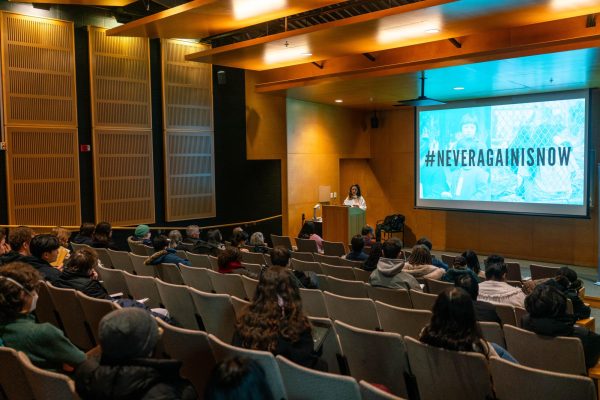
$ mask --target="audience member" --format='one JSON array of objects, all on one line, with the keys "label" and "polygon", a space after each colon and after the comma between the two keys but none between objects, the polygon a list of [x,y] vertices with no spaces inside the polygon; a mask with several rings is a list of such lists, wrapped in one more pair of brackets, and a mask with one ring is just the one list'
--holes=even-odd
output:
[{"label": "audience member", "polygon": [[492,254],[487,257],[484,261],[484,266],[486,270],[489,265],[496,264],[504,264],[505,260],[503,256]]},{"label": "audience member", "polygon": [[236,324],[236,331],[233,341],[235,346],[258,350],[268,351],[276,355],[281,355],[296,363],[309,368],[325,369],[319,355],[313,351],[312,327],[302,308],[302,304],[298,288],[291,277],[291,271],[283,267],[273,266],[266,269],[260,274],[259,281],[254,297],[249,305],[244,308]]},{"label": "audience member", "polygon": [[270,251],[269,247],[266,245],[263,234],[260,232],[256,232],[251,235],[250,240],[250,244],[253,248],[252,247],[252,252],[259,253],[266,253]]},{"label": "audience member", "polygon": [[216,365],[211,375],[205,391],[205,400],[274,400],[268,384],[265,372],[256,361],[248,358],[235,357],[224,361]]},{"label": "audience member", "polygon": [[370,272],[374,271],[377,267],[378,262],[382,255],[382,246],[383,246],[381,242],[377,242],[372,245],[370,253],[367,259],[364,263],[362,267],[365,270]]},{"label": "audience member", "polygon": [[150,358],[160,335],[156,320],[144,310],[136,308],[127,308],[113,311],[103,317],[99,325],[99,339],[102,352],[100,359],[94,358],[88,360],[77,369],[75,379],[77,392],[82,399],[106,400],[113,399],[196,399],[197,395],[193,387],[188,381],[181,378],[179,372],[182,362],[175,360]]},{"label": "audience member", "polygon": [[186,246],[183,242],[183,237],[180,231],[178,230],[173,230],[169,231],[167,236],[169,240],[169,247],[174,249],[177,250],[181,250],[185,251],[189,249],[189,246]]},{"label": "audience member", "polygon": [[567,314],[567,297],[557,289],[550,285],[543,284],[536,287],[533,292],[525,299],[525,307],[528,313],[522,319],[522,328],[546,336],[559,336],[576,337],[580,339],[582,343],[585,357],[586,368],[590,368],[597,364],[600,354],[600,335],[590,331],[586,328],[575,325],[576,319],[575,315]]},{"label": "audience member", "polygon": [[369,283],[373,286],[377,286],[398,289],[396,288],[411,289],[422,291],[421,286],[413,275],[403,271],[405,264],[405,260],[397,258],[402,249],[402,242],[398,239],[393,237],[385,241],[382,248],[383,252],[383,257],[379,258],[376,269],[372,273],[369,279]]},{"label": "audience member", "polygon": [[10,252],[11,251],[11,247],[10,246],[7,242],[8,237],[7,236],[7,229],[5,228],[1,228],[0,231],[0,256],[2,256]]},{"label": "audience member", "polygon": [[92,249],[81,249],[74,252],[66,263],[61,274],[56,281],[52,284],[57,287],[74,289],[80,291],[88,296],[95,298],[112,300],[105,288],[98,280],[98,275],[94,269],[98,262],[98,257],[96,252]]},{"label": "audience member", "polygon": [[577,319],[585,319],[590,317],[591,310],[590,307],[585,304],[579,296],[579,291],[583,286],[583,282],[578,277],[577,273],[571,268],[565,266],[560,268],[559,269],[557,275],[554,279],[558,283],[557,288],[569,299],[570,299],[573,305],[574,314]]},{"label": "audience member", "polygon": [[205,254],[217,257],[224,248],[222,241],[222,237],[220,231],[217,229],[207,231],[207,241],[198,240],[192,250],[193,253],[201,254]]},{"label": "audience member", "polygon": [[[476,274],[480,282],[485,278],[485,272],[481,270],[479,259],[477,255],[474,251],[470,250],[465,251],[460,255],[466,259],[467,267]],[[498,261],[504,264],[504,259],[502,257],[502,261]]]},{"label": "audience member", "polygon": [[448,270],[449,266],[441,260],[436,258],[431,252],[432,250],[432,244],[430,240],[426,237],[423,237],[416,241],[417,246],[418,245],[423,245],[427,247],[431,255],[432,260],[431,264],[439,268],[441,268],[445,270]]},{"label": "audience member", "polygon": [[364,247],[369,247],[376,243],[375,237],[374,236],[374,232],[373,228],[369,225],[365,225],[361,230],[361,234],[364,242]]},{"label": "audience member", "polygon": [[188,225],[186,229],[186,235],[185,242],[188,243],[194,244],[200,240],[200,228],[196,225]]},{"label": "audience member", "polygon": [[241,251],[249,252],[248,248],[243,247],[245,246],[248,239],[248,234],[244,231],[243,230],[235,233],[232,238],[232,246],[236,247]]},{"label": "audience member", "polygon": [[456,287],[447,289],[440,293],[434,304],[430,323],[425,326],[420,335],[420,341],[429,345],[455,351],[477,352],[482,354],[487,358],[494,356],[499,356],[508,360],[515,362],[514,358],[501,347],[496,344],[487,342],[483,337],[475,316],[475,311],[470,295],[464,290]]},{"label": "audience member", "polygon": [[76,236],[73,238],[72,242],[78,244],[85,244],[91,246],[93,242],[93,237],[95,226],[93,223],[87,222],[81,223],[80,229]]},{"label": "audience member", "polygon": [[467,264],[467,260],[462,256],[456,256],[451,267],[444,274],[441,279],[442,281],[454,283],[460,277],[464,275],[468,275],[477,281],[479,281],[478,277],[472,270],[468,268]]},{"label": "audience member", "polygon": [[292,278],[299,288],[318,289],[318,279],[315,273],[311,272],[304,272],[293,269],[290,263],[291,255],[290,250],[283,246],[276,246],[270,251],[271,263],[275,266],[279,266],[289,268],[292,270]]},{"label": "audience member", "polygon": [[153,241],[153,245],[155,253],[147,258],[144,262],[144,264],[149,265],[166,264],[164,263],[177,264],[183,264],[189,266],[191,265],[189,260],[179,257],[175,249],[170,247],[170,241],[165,235],[159,235],[154,237]]},{"label": "audience member", "polygon": [[479,284],[479,293],[478,300],[501,304],[506,304],[514,306],[522,307],[524,306],[525,294],[521,288],[512,286],[506,283],[507,269],[506,264],[502,263],[496,263],[492,264],[486,264],[486,281]]},{"label": "audience member", "polygon": [[432,264],[432,258],[427,246],[423,245],[416,245],[411,249],[411,254],[404,266],[403,271],[412,275],[416,278],[426,278],[438,280],[440,279],[444,273],[444,269],[436,267]]},{"label": "audience member", "polygon": [[64,336],[62,331],[49,323],[35,323],[35,317],[31,314],[36,308],[38,297],[36,287],[41,277],[39,273],[29,265],[21,262],[13,262],[0,269],[0,345],[24,352],[35,365],[41,368],[50,370],[61,371],[64,364],[74,367],[85,361],[86,356]]},{"label": "audience member", "polygon": [[351,240],[351,251],[344,257],[348,260],[365,262],[368,258],[368,255],[363,251],[364,247],[364,241],[362,235],[355,235]]},{"label": "audience member", "polygon": [[21,226],[10,230],[8,240],[11,250],[7,253],[0,256],[0,264],[7,264],[16,261],[23,261],[23,257],[31,257],[30,248],[30,242],[34,235],[33,229],[25,226]]},{"label": "audience member", "polygon": [[300,238],[314,240],[317,245],[317,249],[319,253],[323,253],[323,240],[315,231],[315,226],[313,221],[306,221],[303,226],[300,232],[299,237]]},{"label": "audience member", "polygon": [[477,300],[479,292],[479,283],[476,277],[470,274],[458,275],[455,281],[455,286],[464,289],[471,297],[475,311],[477,321],[502,323],[493,304],[486,302]]},{"label": "audience member", "polygon": [[151,234],[149,226],[144,224],[141,224],[136,227],[134,234],[131,238],[132,241],[139,242],[147,246],[152,246],[153,244],[151,237]]},{"label": "audience member", "polygon": [[94,238],[92,243],[92,247],[97,248],[106,248],[117,251],[120,250],[117,246],[112,240],[112,227],[110,223],[104,221],[97,224],[94,231]]},{"label": "audience member", "polygon": [[70,233],[67,229],[60,227],[54,227],[51,232],[58,240],[60,245],[57,257],[55,261],[50,264],[54,267],[62,268],[65,260],[69,258],[70,252],[70,245],[69,243]]},{"label": "audience member", "polygon": [[26,262],[35,268],[42,276],[46,280],[53,282],[60,276],[60,271],[49,264],[56,260],[58,254],[59,244],[58,240],[55,236],[48,234],[40,234],[33,238],[30,243],[30,248],[31,256],[21,259],[21,261]]},{"label": "audience member", "polygon": [[256,279],[256,275],[252,273],[241,265],[241,256],[240,251],[238,248],[231,246],[227,246],[224,251],[221,252],[217,258],[218,268],[218,272],[225,274],[234,273],[248,276]]}]

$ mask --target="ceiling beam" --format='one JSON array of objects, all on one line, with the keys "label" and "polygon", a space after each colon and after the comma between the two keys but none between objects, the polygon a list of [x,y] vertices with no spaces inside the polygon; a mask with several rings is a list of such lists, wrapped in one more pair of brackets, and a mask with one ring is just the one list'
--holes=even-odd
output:
[{"label": "ceiling beam", "polygon": [[328,59],[323,68],[316,70],[312,64],[305,64],[257,72],[256,92],[275,92],[301,86],[312,85],[342,79],[351,79],[394,75],[444,67],[555,52],[573,50],[600,46],[600,26],[587,27],[587,15],[565,19],[525,26],[482,32],[457,38],[462,45],[459,49],[447,40],[414,45],[373,53],[374,61],[368,60],[361,54]]}]

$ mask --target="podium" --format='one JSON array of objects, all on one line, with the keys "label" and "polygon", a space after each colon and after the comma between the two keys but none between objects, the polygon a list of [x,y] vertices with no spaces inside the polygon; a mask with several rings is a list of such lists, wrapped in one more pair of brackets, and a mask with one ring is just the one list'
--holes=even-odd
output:
[{"label": "podium", "polygon": [[327,241],[340,242],[347,244],[351,242],[351,238],[356,235],[361,233],[362,228],[366,223],[366,211],[356,207],[352,207],[332,205],[324,205],[322,210],[323,228],[323,239]]}]

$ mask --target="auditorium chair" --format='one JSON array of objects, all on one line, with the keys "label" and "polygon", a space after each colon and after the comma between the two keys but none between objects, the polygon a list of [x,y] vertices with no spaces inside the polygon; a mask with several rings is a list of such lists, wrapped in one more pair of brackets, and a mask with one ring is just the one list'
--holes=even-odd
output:
[{"label": "auditorium chair", "polygon": [[408,308],[412,309],[413,307],[412,301],[408,290],[404,289],[394,289],[367,285],[367,291],[370,298],[375,301],[379,301],[386,304],[398,307],[404,308]]},{"label": "auditorium chair", "polygon": [[342,296],[356,298],[368,298],[368,294],[365,283],[361,281],[352,280],[338,279],[332,276],[327,276],[327,290],[332,293]]},{"label": "auditorium chair", "polygon": [[318,253],[318,248],[317,243],[315,240],[311,239],[295,238],[296,243],[298,251],[298,252],[311,253]]},{"label": "auditorium chair", "polygon": [[323,251],[324,255],[341,257],[347,254],[346,245],[342,242],[332,242],[324,240],[323,241],[322,243],[323,247]]},{"label": "auditorium chair", "polygon": [[540,399],[551,400],[575,399],[582,400],[597,400],[594,383],[590,378],[576,375],[545,371],[509,362],[497,357],[492,357],[489,361],[489,365],[496,395],[498,399],[522,400]]},{"label": "auditorium chair", "polygon": [[404,400],[406,399],[391,394],[363,380],[362,379],[359,383],[362,399],[363,400]]},{"label": "auditorium chair", "polygon": [[364,269],[358,268],[353,268],[354,276],[355,276],[355,280],[364,282],[365,283],[369,283],[371,272],[363,270]]},{"label": "auditorium chair", "polygon": [[348,260],[344,258],[340,258],[339,264],[341,265],[339,266],[358,268],[362,268],[364,262],[360,261],[350,260]]},{"label": "auditorium chair", "polygon": [[233,337],[236,318],[235,312],[232,304],[230,300],[230,296],[226,294],[218,294],[202,292],[193,288],[188,289],[196,310],[200,317],[207,333],[212,334],[229,343],[230,343]]},{"label": "auditorium chair", "polygon": [[137,255],[133,253],[129,253],[130,258],[136,275],[149,276],[155,277],[155,272],[153,266],[149,266],[144,263],[148,257],[141,255]]},{"label": "auditorium chair", "polygon": [[299,288],[300,296],[302,300],[302,307],[307,316],[313,317],[317,317],[328,318],[327,308],[326,308],[324,296],[322,291],[318,289],[311,289]]},{"label": "auditorium chair", "polygon": [[570,374],[583,375],[587,375],[583,347],[579,338],[571,337],[554,337],[544,336],[510,325],[504,325],[503,327],[507,348],[513,357],[518,360],[520,364],[530,367],[556,372]]},{"label": "auditorium chair", "polygon": [[0,399],[4,395],[6,400],[30,400],[34,398],[33,392],[30,386],[17,351],[8,347],[0,346]]},{"label": "auditorium chair", "polygon": [[208,256],[211,267],[213,271],[218,271],[219,267],[218,266],[218,258],[213,256],[209,256],[211,255]]},{"label": "auditorium chair", "polygon": [[348,371],[345,362],[340,365],[342,351],[340,347],[339,341],[334,329],[333,322],[328,318],[321,318],[309,316],[311,324],[322,327],[327,328],[329,331],[323,342],[322,351],[320,358],[326,362],[328,366],[328,372],[333,373],[348,375]]},{"label": "auditorium chair", "polygon": [[71,242],[70,241],[71,248],[72,246],[73,251],[77,251],[83,249],[92,249],[92,247],[86,244],[82,244]]},{"label": "auditorium chair", "polygon": [[181,285],[176,285],[164,282],[157,278],[155,278],[157,288],[163,303],[175,325],[187,329],[199,330],[200,326],[196,317],[196,310],[187,286]]},{"label": "auditorium chair", "polygon": [[230,301],[233,307],[236,317],[236,319],[240,317],[245,307],[250,304],[250,302],[246,300],[241,299],[235,296],[230,296]]},{"label": "auditorium chair", "polygon": [[354,298],[339,296],[328,292],[324,292],[324,296],[329,318],[334,321],[338,320],[360,328],[371,330],[380,330],[380,324],[377,315],[375,304],[371,299],[363,298]]},{"label": "auditorium chair", "polygon": [[354,270],[350,267],[336,266],[324,263],[321,263],[321,267],[324,275],[329,276],[340,279],[353,280],[355,279]]},{"label": "auditorium chair", "polygon": [[52,284],[48,283],[48,289],[54,305],[59,315],[65,334],[73,344],[82,350],[87,351],[93,348],[96,344],[94,340],[91,328],[87,323],[84,317],[84,313],[81,305],[77,297],[74,289],[55,288]]},{"label": "auditorium chair", "polygon": [[521,322],[523,317],[528,314],[525,308],[519,307],[515,307],[514,309],[516,321],[516,326],[521,327],[522,323]]},{"label": "auditorium chair", "polygon": [[261,265],[265,264],[265,261],[263,253],[241,252],[240,251],[241,256],[241,260],[242,262],[255,264]]},{"label": "auditorium chair", "polygon": [[59,317],[54,305],[52,299],[48,290],[47,284],[44,280],[40,280],[37,287],[38,300],[35,312],[36,318],[39,323],[50,323],[59,329],[63,330],[62,324]]},{"label": "auditorium chair", "polygon": [[406,397],[409,395],[404,377],[409,371],[408,360],[403,340],[400,334],[388,332],[379,332],[359,328],[339,321],[334,322],[335,331],[339,339],[342,352],[348,365],[351,376],[358,380],[365,380],[369,382],[385,385],[393,394]]},{"label": "auditorium chair", "polygon": [[77,291],[76,296],[84,313],[80,317],[84,317],[87,325],[90,329],[96,344],[100,344],[98,330],[100,320],[107,314],[113,311],[122,308],[114,302],[109,300],[90,297],[81,292]]},{"label": "auditorium chair", "polygon": [[455,256],[444,254],[442,254],[441,257],[443,263],[444,263],[450,267],[452,266],[454,262]]},{"label": "auditorium chair", "polygon": [[523,280],[521,272],[520,264],[517,262],[506,262],[507,270],[507,280],[510,281],[515,281],[522,282]]},{"label": "auditorium chair", "polygon": [[482,353],[453,351],[427,345],[407,335],[404,339],[406,345],[411,371],[416,378],[419,394],[421,400],[442,400],[451,399],[478,400],[494,398],[491,381],[486,358]]},{"label": "auditorium chair", "polygon": [[418,291],[412,289],[409,291],[410,295],[413,306],[414,309],[431,310],[438,296],[438,295],[426,293]]},{"label": "auditorium chair", "polygon": [[296,259],[291,258],[291,265],[292,269],[304,272],[313,272],[317,274],[324,274],[320,262],[313,262]]},{"label": "auditorium chair", "polygon": [[216,363],[208,337],[207,333],[200,331],[181,328],[173,326],[157,318],[158,325],[164,330],[160,339],[161,345],[157,348],[162,348],[165,354],[161,355],[172,359],[180,361],[182,364],[180,371],[182,377],[189,380],[193,385],[201,399]]},{"label": "auditorium chair", "polygon": [[262,268],[262,265],[261,264],[257,264],[244,262],[242,260],[241,265],[241,266],[250,272],[256,275],[257,277],[260,273]]},{"label": "auditorium chair", "polygon": [[213,271],[209,271],[208,275],[211,279],[212,285],[216,293],[232,295],[240,298],[245,299],[246,297],[246,292],[241,279],[241,275],[232,273],[233,274],[223,274]]},{"label": "auditorium chair", "polygon": [[212,266],[208,255],[204,254],[197,254],[189,252],[186,252],[186,258],[189,260],[192,267],[211,269],[212,269]]},{"label": "auditorium chair", "polygon": [[130,296],[135,300],[143,302],[147,306],[151,308],[158,308],[163,307],[163,302],[159,293],[155,279],[151,277],[130,274],[124,271],[122,274],[126,283]]},{"label": "auditorium chair", "polygon": [[242,275],[241,278],[243,286],[245,290],[246,296],[244,297],[251,300],[253,299],[258,285],[258,281],[257,279],[253,279]]},{"label": "auditorium chair", "polygon": [[286,392],[284,386],[280,371],[276,361],[272,353],[265,351],[252,350],[236,347],[224,342],[210,333],[209,339],[217,362],[221,362],[234,357],[241,357],[253,359],[261,366],[266,376],[266,381],[270,388],[274,399],[278,400],[287,398]]},{"label": "auditorium chair", "polygon": [[102,267],[98,265],[96,269],[104,287],[106,288],[109,294],[118,297],[117,295],[121,292],[123,297],[127,297],[129,295],[129,291],[124,276],[125,272],[121,270],[115,269],[110,269]]},{"label": "auditorium chair", "polygon": [[497,344],[506,349],[506,344],[504,336],[504,333],[500,324],[496,322],[477,321],[477,323],[479,326],[482,333],[484,339],[489,342]]},{"label": "auditorium chair", "polygon": [[114,268],[112,260],[106,248],[95,248],[93,249],[97,252],[99,262],[106,268],[110,269]]},{"label": "auditorium chair", "polygon": [[496,312],[500,319],[503,326],[506,325],[510,325],[517,326],[517,321],[515,313],[515,309],[512,305],[502,304],[494,304]]},{"label": "auditorium chair", "polygon": [[428,293],[437,295],[442,292],[448,288],[450,288],[454,287],[454,284],[447,282],[426,278],[425,279],[425,287],[427,288],[428,292]]},{"label": "auditorium chair", "polygon": [[311,262],[315,262],[314,257],[312,252],[292,251],[291,254],[291,259],[293,260],[297,260]]},{"label": "auditorium chair", "polygon": [[160,264],[154,265],[155,269],[156,269],[157,277],[164,282],[173,284],[178,285],[185,285],[178,265],[170,263],[162,263]]},{"label": "auditorium chair", "polygon": [[273,234],[270,235],[273,247],[282,246],[286,248],[291,251],[294,250],[292,246],[291,238],[288,236],[281,236]]},{"label": "auditorium chair", "polygon": [[122,251],[117,251],[109,249],[106,249],[107,254],[108,254],[114,269],[118,269],[129,273],[134,274],[134,268],[130,257],[128,252]]},{"label": "auditorium chair", "polygon": [[320,400],[336,400],[340,399],[349,400],[361,400],[361,397],[358,384],[353,378],[336,374],[321,372],[317,370],[304,367],[290,361],[284,357],[279,355],[276,358],[288,398],[289,399],[302,399],[307,398],[307,388],[309,388],[310,398],[317,398]]},{"label": "auditorium chair", "polygon": [[321,264],[325,263],[331,265],[338,266],[342,266],[342,258],[338,256],[325,255],[323,254],[315,253],[313,254],[315,262],[320,262]]},{"label": "auditorium chair", "polygon": [[531,280],[535,280],[547,278],[552,278],[556,276],[559,269],[558,267],[545,266],[534,264],[530,264]]},{"label": "auditorium chair", "polygon": [[427,310],[417,310],[392,306],[378,301],[375,302],[378,317],[383,331],[388,332],[393,332],[405,336],[419,337],[419,335],[424,326],[430,322],[431,318],[432,312]]},{"label": "auditorium chair", "polygon": [[33,365],[27,356],[23,353],[19,351],[18,356],[20,361],[25,375],[36,400],[52,399],[71,400],[79,399],[75,391],[75,385],[73,381],[64,374],[44,370]]},{"label": "auditorium chair", "polygon": [[180,269],[182,278],[185,284],[198,290],[206,292],[213,292],[212,282],[209,276],[208,269],[204,268],[195,267],[191,267],[183,265],[180,265]]}]

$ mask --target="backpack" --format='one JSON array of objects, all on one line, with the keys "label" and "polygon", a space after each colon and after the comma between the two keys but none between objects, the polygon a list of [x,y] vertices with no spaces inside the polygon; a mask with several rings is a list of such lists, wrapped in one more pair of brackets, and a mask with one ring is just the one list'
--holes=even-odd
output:
[{"label": "backpack", "polygon": [[399,231],[403,231],[404,226],[405,216],[401,214],[393,214],[385,217],[384,221],[381,225],[381,230],[388,232]]}]

